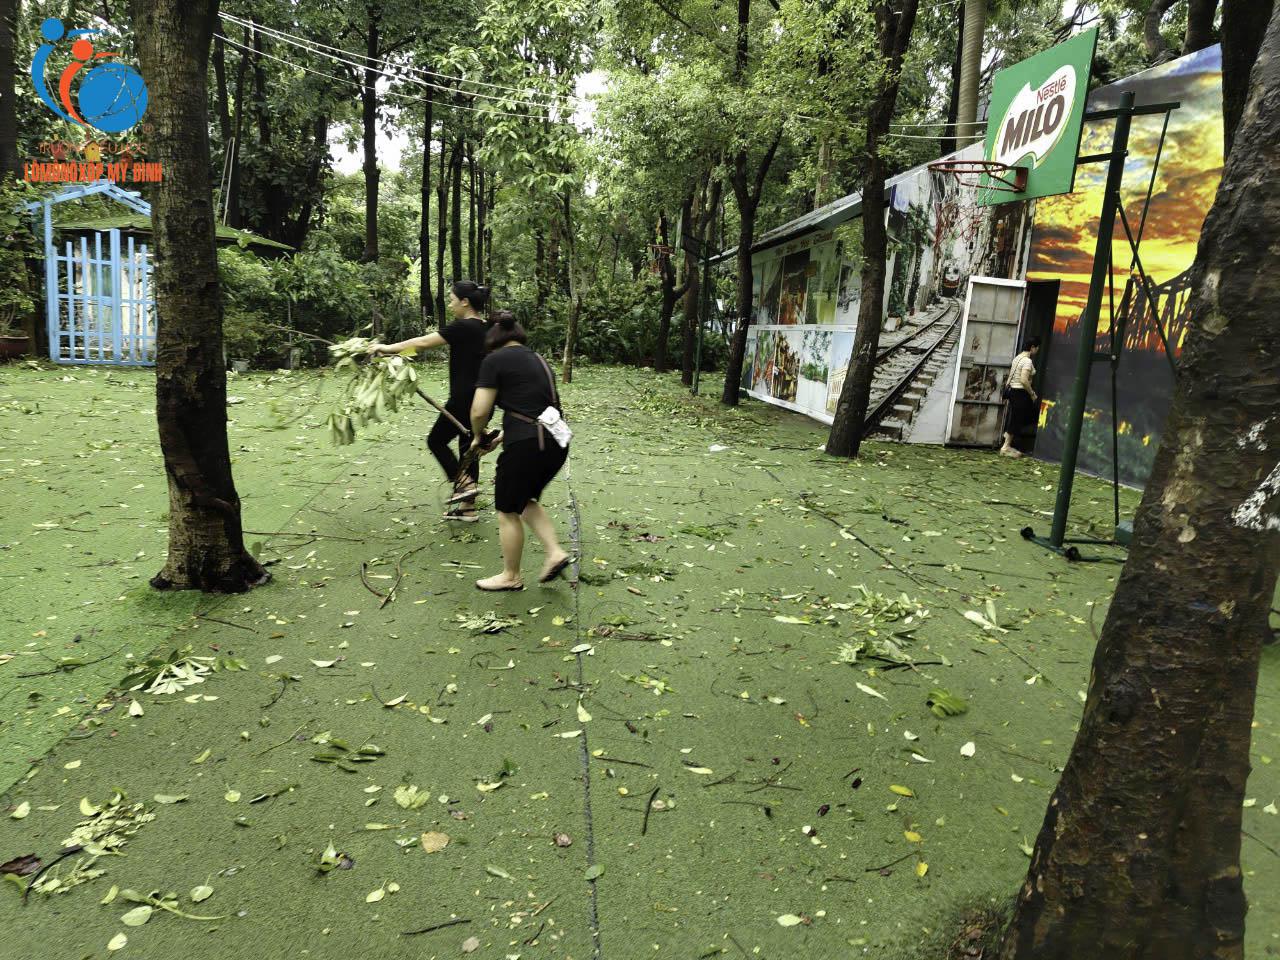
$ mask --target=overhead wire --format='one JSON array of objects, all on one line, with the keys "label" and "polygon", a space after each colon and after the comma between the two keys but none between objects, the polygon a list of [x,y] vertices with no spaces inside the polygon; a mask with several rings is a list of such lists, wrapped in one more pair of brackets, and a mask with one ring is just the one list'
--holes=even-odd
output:
[{"label": "overhead wire", "polygon": [[[523,96],[530,96],[529,92],[521,88],[442,73],[406,64],[392,66],[387,60],[374,58],[260,24],[226,13],[219,13],[220,17],[236,24],[262,33],[267,36],[338,62],[342,62],[358,69],[376,69],[368,64],[373,64],[380,68],[391,67],[399,73],[419,74],[443,80],[480,86],[517,93]],[[508,97],[496,97],[407,77],[396,77],[426,86],[486,99],[506,100],[545,109],[552,104],[531,100],[519,100]],[[588,98],[566,93],[551,95],[557,98],[589,102]],[[357,59],[366,63],[355,63]]]},{"label": "overhead wire", "polygon": [[[381,95],[385,98],[394,98],[424,103],[432,102],[451,109],[458,109],[486,115],[498,115],[537,120],[548,119],[546,114],[530,114],[499,110],[494,108],[485,109],[465,106],[460,104],[453,104],[405,93],[389,91]],[[304,72],[363,89],[366,84],[350,78],[337,76],[305,66],[294,61],[287,60],[262,51],[257,51],[219,33],[215,33],[216,37],[242,51],[267,58],[298,69]]]}]

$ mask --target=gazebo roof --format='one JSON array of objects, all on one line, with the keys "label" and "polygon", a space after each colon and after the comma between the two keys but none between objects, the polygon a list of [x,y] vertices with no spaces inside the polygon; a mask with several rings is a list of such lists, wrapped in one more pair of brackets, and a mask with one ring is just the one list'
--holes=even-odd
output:
[{"label": "gazebo roof", "polygon": [[[73,231],[101,231],[116,229],[137,234],[152,234],[151,207],[137,192],[125,190],[108,180],[104,179],[88,184],[69,184],[43,200],[26,203],[26,208],[29,213],[48,215],[47,221],[54,229]],[[78,220],[73,217],[59,221],[52,221],[51,210],[55,205],[96,195],[105,195],[133,211],[129,214]],[[251,246],[279,252],[294,251],[291,246],[248,232],[220,225],[215,229],[218,243]],[[46,244],[52,242],[52,237],[46,237]]]},{"label": "gazebo roof", "polygon": [[[150,217],[137,213],[86,219],[55,220],[53,225],[56,230],[79,232],[104,231],[118,229],[124,232],[142,235],[151,235],[152,229]],[[219,244],[227,245],[232,244],[265,248],[280,252],[292,252],[294,248],[286,244],[263,237],[250,231],[240,230],[219,224],[216,228],[216,237]]]}]

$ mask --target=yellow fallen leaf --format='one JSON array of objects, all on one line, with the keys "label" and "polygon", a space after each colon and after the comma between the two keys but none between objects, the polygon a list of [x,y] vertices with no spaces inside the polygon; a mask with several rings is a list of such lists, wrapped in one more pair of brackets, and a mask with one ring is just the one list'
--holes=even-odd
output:
[{"label": "yellow fallen leaf", "polygon": [[895,784],[888,787],[892,792],[900,796],[907,797],[916,797],[912,789],[908,787]]},{"label": "yellow fallen leaf", "polygon": [[908,830],[903,832],[907,840],[913,843],[921,843],[923,839],[922,835],[915,831]]},{"label": "yellow fallen leaf", "polygon": [[28,816],[30,809],[30,803],[25,801],[18,805],[18,806],[10,815],[12,819],[23,819]]},{"label": "yellow fallen leaf", "polygon": [[928,863],[921,861],[917,865],[915,870],[917,877],[924,877],[928,871]]},{"label": "yellow fallen leaf", "polygon": [[441,832],[431,831],[422,833],[420,840],[421,846],[426,853],[433,853],[441,851],[448,846],[450,839],[447,834]]}]

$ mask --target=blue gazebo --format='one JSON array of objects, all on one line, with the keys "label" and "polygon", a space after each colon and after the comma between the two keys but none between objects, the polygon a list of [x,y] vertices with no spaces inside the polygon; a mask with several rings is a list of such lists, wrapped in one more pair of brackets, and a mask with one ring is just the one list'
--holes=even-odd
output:
[{"label": "blue gazebo", "polygon": [[59,363],[153,365],[155,353],[155,304],[151,292],[152,257],[147,243],[138,243],[132,234],[123,242],[120,228],[87,231],[65,240],[61,251],[55,242],[54,206],[96,195],[105,195],[138,215],[149,218],[152,208],[136,193],[122,189],[105,179],[91,184],[69,185],[43,200],[27,204],[27,211],[40,217],[44,244],[46,317],[50,358]]},{"label": "blue gazebo", "polygon": [[[75,364],[148,366],[155,363],[156,309],[152,291],[151,206],[135,192],[126,190],[105,179],[89,184],[70,184],[45,199],[27,204],[26,211],[40,218],[44,244],[46,317],[50,358],[58,363]],[[66,202],[102,195],[126,208],[122,215],[85,220],[54,219],[53,208]],[[226,226],[217,226],[218,243],[235,243],[275,255],[292,251],[290,246]]]}]

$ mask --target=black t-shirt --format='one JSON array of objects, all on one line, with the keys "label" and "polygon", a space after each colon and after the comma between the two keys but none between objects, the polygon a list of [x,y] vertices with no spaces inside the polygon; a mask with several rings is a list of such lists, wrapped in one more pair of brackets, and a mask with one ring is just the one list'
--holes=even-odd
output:
[{"label": "black t-shirt", "polygon": [[[535,420],[547,406],[557,406],[546,368],[540,356],[523,345],[503,346],[488,354],[482,362],[476,384],[476,388],[497,388],[496,405],[505,411],[515,411]],[[503,419],[504,443],[508,444],[537,437],[537,426],[508,415]]]},{"label": "black t-shirt", "polygon": [[484,355],[484,342],[487,331],[484,321],[477,317],[454,320],[440,330],[440,334],[449,346],[449,403],[469,407],[475,390],[476,380]]}]

